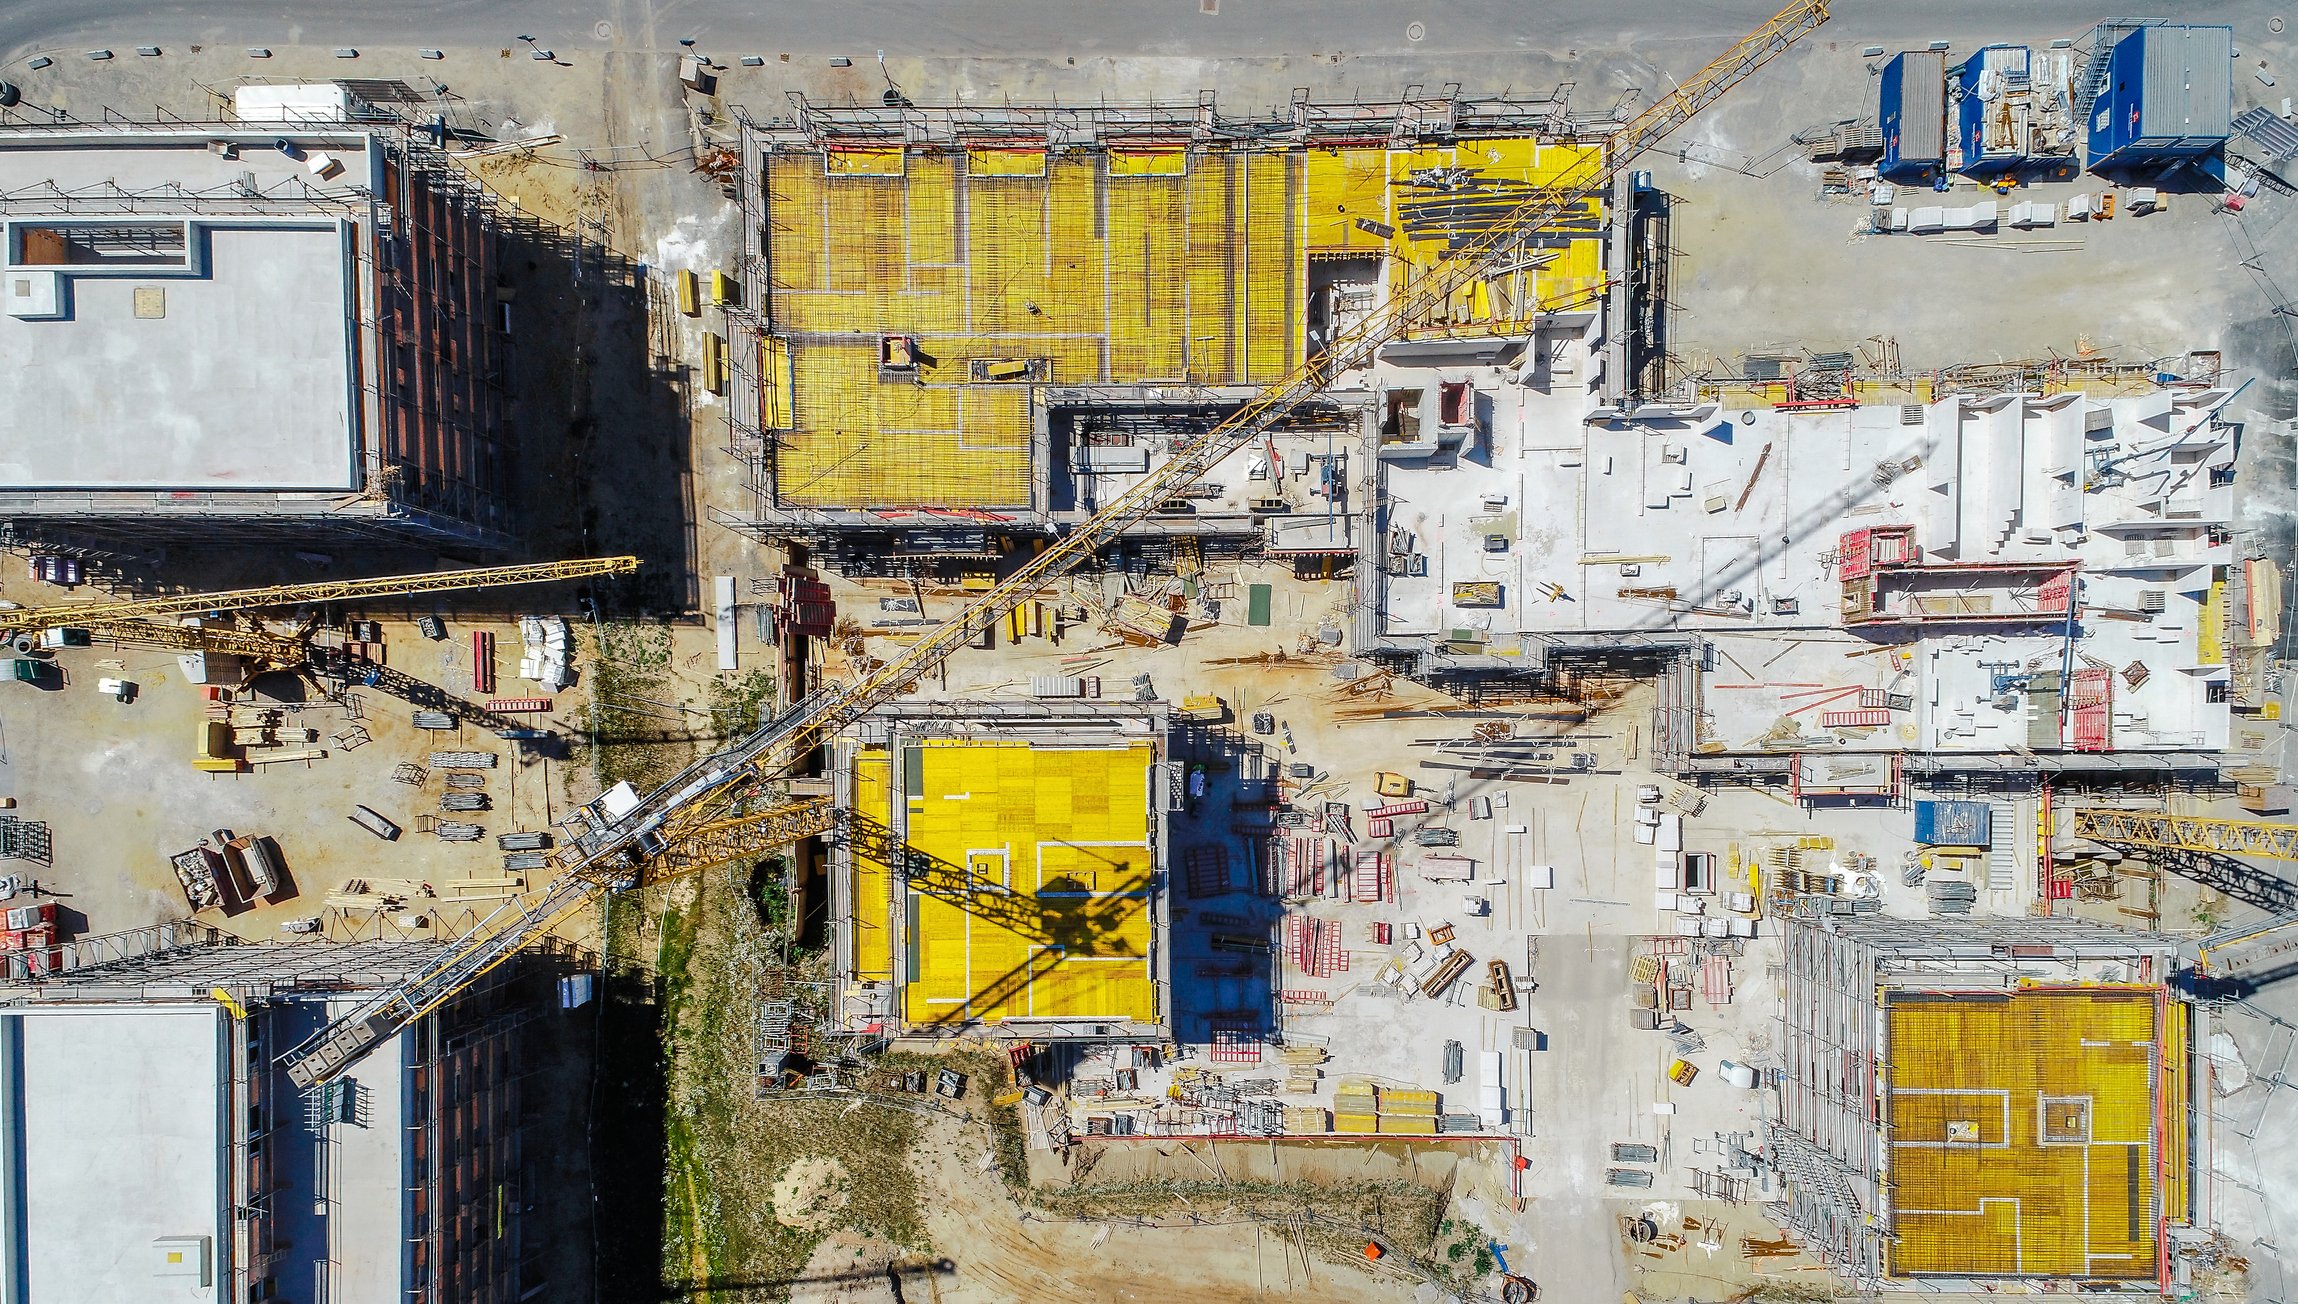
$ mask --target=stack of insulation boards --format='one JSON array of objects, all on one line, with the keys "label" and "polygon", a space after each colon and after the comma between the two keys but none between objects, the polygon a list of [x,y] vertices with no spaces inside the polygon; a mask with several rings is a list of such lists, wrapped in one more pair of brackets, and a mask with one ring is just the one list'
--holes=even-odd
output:
[{"label": "stack of insulation boards", "polygon": [[[1319,1066],[1327,1060],[1327,1054],[1322,1048],[1310,1046],[1287,1046],[1280,1049],[1279,1056],[1287,1071],[1286,1091],[1299,1094],[1313,1094],[1323,1075]],[[1285,1128],[1288,1133],[1307,1131],[1322,1132],[1330,1130],[1329,1122],[1324,1121],[1324,1111],[1317,1109],[1318,1121],[1315,1127],[1295,1127],[1289,1118]]]},{"label": "stack of insulation boards", "polygon": [[563,618],[526,616],[519,619],[522,648],[519,677],[540,684],[554,692],[564,689],[572,681],[569,668],[571,640],[567,623]]},{"label": "stack of insulation boards", "polygon": [[1288,1135],[1310,1135],[1326,1133],[1333,1131],[1330,1114],[1319,1106],[1286,1106],[1283,1115],[1284,1132]]},{"label": "stack of insulation boards", "polygon": [[1362,1079],[1342,1079],[1337,1086],[1334,1104],[1333,1129],[1336,1133],[1369,1135],[1379,1132],[1379,1091],[1373,1084]]},{"label": "stack of insulation boards", "polygon": [[1378,1099],[1377,1131],[1382,1134],[1431,1135],[1438,1131],[1439,1096],[1436,1091],[1415,1089],[1405,1090],[1391,1089],[1380,1092]]}]

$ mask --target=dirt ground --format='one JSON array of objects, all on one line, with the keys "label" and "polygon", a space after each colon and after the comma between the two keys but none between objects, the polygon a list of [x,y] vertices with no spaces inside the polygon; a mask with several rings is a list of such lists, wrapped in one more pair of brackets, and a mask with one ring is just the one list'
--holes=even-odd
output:
[{"label": "dirt ground", "polygon": [[979,1141],[930,1128],[917,1161],[926,1184],[938,1194],[926,1225],[955,1265],[933,1297],[959,1304],[1030,1300],[1083,1304],[1106,1300],[1228,1301],[1248,1297],[1282,1300],[1393,1300],[1409,1296],[1413,1282],[1304,1250],[1300,1242],[1260,1223],[1222,1224],[1210,1213],[1207,1226],[1143,1227],[1111,1223],[1054,1221],[1016,1206],[980,1160]]},{"label": "dirt ground", "polygon": [[1065,1221],[1022,1209],[978,1161],[979,1147],[970,1130],[949,1122],[930,1125],[917,1159],[940,1199],[927,1224],[937,1243],[961,1247],[945,1256],[911,1254],[844,1234],[825,1239],[790,1286],[792,1304],[997,1304],[1025,1300],[1081,1304],[1128,1300],[1174,1300],[1208,1304],[1247,1298],[1283,1301],[1388,1301],[1412,1296],[1412,1280],[1309,1252],[1282,1228],[1207,1222],[1180,1227],[1146,1227],[1121,1221]]}]

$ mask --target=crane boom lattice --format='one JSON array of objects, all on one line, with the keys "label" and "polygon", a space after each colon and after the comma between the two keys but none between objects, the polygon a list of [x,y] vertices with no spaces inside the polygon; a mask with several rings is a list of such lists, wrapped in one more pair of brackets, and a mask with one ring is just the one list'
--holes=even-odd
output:
[{"label": "crane boom lattice", "polygon": [[640,564],[637,557],[621,556],[289,585],[88,604],[61,604],[0,613],[0,630],[13,631],[138,619],[146,620],[231,611],[563,581],[634,572]]},{"label": "crane boom lattice", "polygon": [[2298,861],[2298,824],[2188,817],[2163,813],[2107,809],[2076,808],[2072,812],[2072,833],[2099,841],[2160,848]]},{"label": "crane boom lattice", "polygon": [[[1796,0],[1637,116],[1499,221],[1470,236],[1286,377],[1261,391],[944,623],[911,644],[857,684],[811,696],[755,732],[650,792],[610,828],[564,847],[557,860],[562,875],[545,896],[554,903],[570,892],[576,904],[628,873],[600,868],[646,861],[714,823],[727,798],[786,772],[817,743],[909,689],[931,669],[1053,581],[1081,564],[1326,388],[1339,373],[1371,364],[1379,347],[1432,318],[1459,290],[1522,262],[1532,236],[1602,199],[1626,165],[1828,18],[1830,0]],[[547,912],[540,909],[500,927],[483,924],[430,970],[357,1008],[284,1057],[299,1086],[322,1082],[547,929]]]},{"label": "crane boom lattice", "polygon": [[696,828],[667,847],[644,866],[643,882],[647,885],[703,871],[776,850],[830,830],[835,820],[835,809],[825,797],[780,804],[761,811],[711,821]]},{"label": "crane boom lattice", "polygon": [[124,619],[97,622],[88,627],[92,635],[112,642],[190,652],[201,652],[239,656],[279,670],[304,664],[308,650],[303,643],[283,635],[202,625],[187,625]]}]

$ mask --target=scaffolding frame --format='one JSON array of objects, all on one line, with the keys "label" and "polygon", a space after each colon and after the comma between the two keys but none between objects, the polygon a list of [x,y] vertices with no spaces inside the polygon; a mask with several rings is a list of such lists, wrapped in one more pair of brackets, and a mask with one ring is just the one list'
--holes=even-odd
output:
[{"label": "scaffolding frame", "polygon": [[1447,83],[1433,96],[1416,83],[1394,100],[1339,102],[1313,100],[1309,87],[1296,88],[1282,111],[1231,117],[1220,112],[1214,90],[1203,89],[1195,99],[1029,105],[914,104],[833,106],[811,103],[799,91],[788,92],[785,115],[761,119],[734,105],[736,119],[765,131],[774,142],[818,150],[927,147],[1035,149],[1167,149],[1189,144],[1284,142],[1329,147],[1344,145],[1410,146],[1471,136],[1524,134],[1575,138],[1607,136],[1619,129],[1634,92],[1596,114],[1574,114],[1571,105],[1572,82],[1560,83],[1545,96],[1463,96],[1460,83]]},{"label": "scaffolding frame", "polygon": [[1892,1084],[1885,1002],[1889,992],[1998,994],[2013,990],[2053,964],[2119,962],[2128,966],[2133,982],[2162,986],[2177,962],[2178,946],[2168,939],[2070,919],[1827,917],[1783,919],[1785,995],[1782,1008],[1780,1116],[1768,1129],[1786,1185],[1774,1214],[1840,1272],[1868,1288],[1885,1279],[1894,1232],[1885,1101]]}]

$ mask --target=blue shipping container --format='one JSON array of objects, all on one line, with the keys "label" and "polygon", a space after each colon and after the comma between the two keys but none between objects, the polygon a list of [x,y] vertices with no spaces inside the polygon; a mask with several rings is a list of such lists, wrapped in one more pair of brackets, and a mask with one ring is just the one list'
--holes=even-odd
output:
[{"label": "blue shipping container", "polygon": [[1885,67],[1880,80],[1879,124],[1884,143],[1878,171],[1882,178],[1899,183],[1925,182],[1937,174],[1944,162],[1945,104],[1945,56],[1943,52],[1911,51],[1896,55]]},{"label": "blue shipping container", "polygon": [[1988,846],[1991,840],[1991,808],[1984,802],[1961,800],[1920,801],[1915,802],[1915,841],[1925,845],[1966,846]]},{"label": "blue shipping container", "polygon": [[2115,44],[2108,62],[2108,74],[2085,123],[2088,166],[2093,169],[2158,167],[2206,155],[2224,144],[2231,125],[2232,41],[2231,27],[2157,25],[2130,30]]}]

